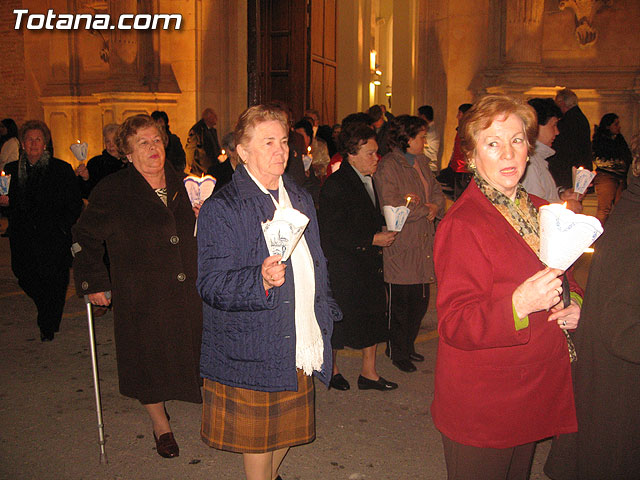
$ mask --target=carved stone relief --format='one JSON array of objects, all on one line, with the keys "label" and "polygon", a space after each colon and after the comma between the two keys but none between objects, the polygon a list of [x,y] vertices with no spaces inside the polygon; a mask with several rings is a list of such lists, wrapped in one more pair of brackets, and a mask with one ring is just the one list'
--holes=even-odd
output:
[{"label": "carved stone relief", "polygon": [[561,11],[567,8],[572,9],[575,14],[575,22],[576,24],[575,35],[581,47],[587,47],[592,45],[597,41],[598,34],[593,25],[593,20],[597,12],[604,8],[612,5],[613,0],[560,0],[559,7]]}]

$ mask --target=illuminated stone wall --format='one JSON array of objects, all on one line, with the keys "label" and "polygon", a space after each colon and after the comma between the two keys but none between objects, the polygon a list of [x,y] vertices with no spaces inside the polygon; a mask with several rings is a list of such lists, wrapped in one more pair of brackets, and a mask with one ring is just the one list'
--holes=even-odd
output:
[{"label": "illuminated stone wall", "polygon": [[[7,59],[15,66],[11,89],[19,94],[12,96],[4,93],[0,99],[0,111],[16,117],[19,123],[29,118],[44,119],[51,128],[56,156],[75,164],[68,147],[78,139],[89,143],[89,156],[100,154],[102,147],[101,128],[107,123],[120,122],[129,115],[164,110],[168,113],[172,130],[185,142],[188,130],[199,118],[202,110],[209,105],[217,110],[219,118],[218,130],[223,133],[231,129],[238,115],[246,106],[246,28],[246,6],[227,0],[78,0],[76,12],[68,12],[68,1],[13,0],[8,8],[3,1],[1,32],[17,45],[11,57],[3,57],[3,65]],[[15,17],[12,12],[14,8],[28,9],[30,13],[45,13],[49,7],[56,13],[109,14],[112,20],[122,14],[169,13],[182,15],[182,24],[179,30],[61,30],[16,31],[12,29]]]}]

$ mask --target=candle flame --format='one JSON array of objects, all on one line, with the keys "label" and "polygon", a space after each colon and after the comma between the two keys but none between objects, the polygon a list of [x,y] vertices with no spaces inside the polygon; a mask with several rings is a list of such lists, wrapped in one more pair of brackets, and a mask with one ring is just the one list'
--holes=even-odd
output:
[{"label": "candle flame", "polygon": [[80,144],[81,143],[79,139],[77,139],[77,143]]},{"label": "candle flame", "polygon": [[222,149],[221,154],[224,155],[226,154],[225,149]]},{"label": "candle flame", "polygon": [[3,169],[0,173],[0,176],[5,176],[6,175]]},{"label": "candle flame", "polygon": [[311,146],[308,146],[307,149],[308,153],[311,153]]}]

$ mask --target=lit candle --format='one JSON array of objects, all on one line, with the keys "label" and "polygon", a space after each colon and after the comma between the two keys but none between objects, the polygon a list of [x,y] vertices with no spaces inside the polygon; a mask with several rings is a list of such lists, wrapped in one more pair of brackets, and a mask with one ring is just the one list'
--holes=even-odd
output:
[{"label": "lit candle", "polygon": [[405,207],[409,208],[408,207],[409,203],[410,205],[411,199],[412,198],[409,194],[406,198],[406,203]]},{"label": "lit candle", "polygon": [[307,150],[307,155],[308,153],[309,157],[312,157],[311,150],[312,150],[310,145],[309,147],[308,145]]},{"label": "lit candle", "polygon": [[9,187],[9,185],[11,177],[10,175],[6,175],[4,171],[0,171],[0,195],[8,195]]},{"label": "lit candle", "polygon": [[227,154],[226,153],[225,149],[222,149],[221,154],[223,155]]}]

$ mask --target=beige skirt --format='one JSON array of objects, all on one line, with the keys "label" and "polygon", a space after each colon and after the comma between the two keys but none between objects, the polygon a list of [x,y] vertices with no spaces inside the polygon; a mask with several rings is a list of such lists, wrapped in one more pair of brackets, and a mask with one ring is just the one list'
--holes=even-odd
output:
[{"label": "beige skirt", "polygon": [[212,448],[239,453],[263,453],[310,442],[315,439],[315,415],[314,410],[315,394],[312,378],[298,370],[298,391],[265,392],[227,386],[204,378],[204,395],[201,434],[203,441]]}]

